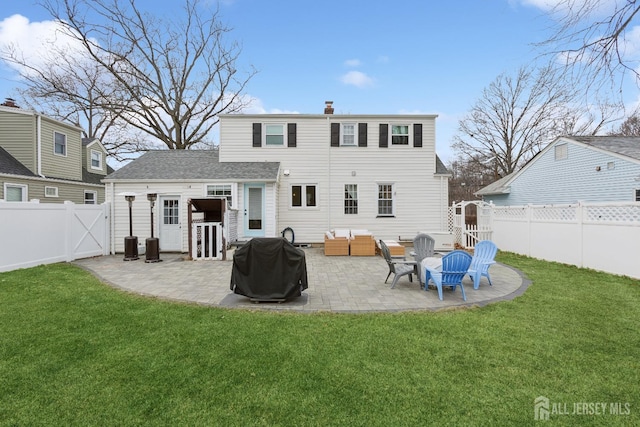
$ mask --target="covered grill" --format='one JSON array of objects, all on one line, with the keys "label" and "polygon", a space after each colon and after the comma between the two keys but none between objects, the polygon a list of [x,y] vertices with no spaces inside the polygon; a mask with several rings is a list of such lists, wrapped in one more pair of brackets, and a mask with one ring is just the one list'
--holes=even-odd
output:
[{"label": "covered grill", "polygon": [[233,264],[230,287],[234,293],[245,296],[258,301],[283,301],[290,298],[301,296],[301,292],[308,288],[305,252],[295,247],[284,238],[254,238],[235,251],[233,258]]}]

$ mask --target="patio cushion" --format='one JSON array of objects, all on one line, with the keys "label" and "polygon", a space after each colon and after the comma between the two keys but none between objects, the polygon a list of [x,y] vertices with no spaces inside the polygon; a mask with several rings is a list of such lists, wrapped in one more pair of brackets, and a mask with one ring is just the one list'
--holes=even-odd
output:
[{"label": "patio cushion", "polygon": [[334,232],[335,237],[341,237],[350,238],[350,230],[348,229],[335,229]]}]

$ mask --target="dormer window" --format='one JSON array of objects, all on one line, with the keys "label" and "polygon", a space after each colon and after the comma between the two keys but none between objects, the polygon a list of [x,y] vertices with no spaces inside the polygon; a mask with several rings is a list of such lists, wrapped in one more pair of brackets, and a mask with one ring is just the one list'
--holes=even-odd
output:
[{"label": "dormer window", "polygon": [[93,169],[102,170],[102,153],[99,151],[91,150],[91,168]]},{"label": "dormer window", "polygon": [[58,155],[65,156],[67,151],[66,148],[67,143],[66,139],[66,135],[58,132],[54,132],[54,153]]}]

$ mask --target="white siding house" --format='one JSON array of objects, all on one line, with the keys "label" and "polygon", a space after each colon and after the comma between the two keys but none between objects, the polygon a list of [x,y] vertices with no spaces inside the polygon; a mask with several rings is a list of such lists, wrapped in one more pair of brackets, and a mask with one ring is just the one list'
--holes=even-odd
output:
[{"label": "white siding house", "polygon": [[[220,117],[220,162],[253,161],[278,161],[280,166],[277,231],[290,227],[294,230],[296,241],[313,243],[323,241],[323,232],[336,228],[358,228],[371,230],[378,239],[409,239],[421,230],[438,231],[447,230],[448,179],[450,175],[435,154],[435,115],[284,115],[224,115]],[[307,204],[307,193],[313,200]]]},{"label": "white siding house", "polygon": [[[237,221],[228,227],[235,227],[238,240],[279,236],[287,228],[293,229],[296,243],[322,243],[326,231],[337,228],[368,229],[379,239],[411,239],[420,231],[447,231],[448,181],[450,174],[435,153],[435,115],[332,115],[328,107],[324,114],[304,115],[300,114],[220,115],[220,144],[218,150],[148,153],[107,177],[107,198],[113,205],[115,251],[123,251],[123,237],[128,235],[128,210],[123,197],[117,195],[128,190],[138,193],[155,192],[180,199],[180,224],[186,224],[186,201],[190,198],[211,197],[207,185],[225,184],[229,186]],[[147,237],[149,210],[146,198],[134,215],[134,234]],[[187,251],[187,227],[182,228],[181,245],[175,244],[172,250]],[[160,250],[169,250],[160,234]]]},{"label": "white siding house", "polygon": [[476,192],[486,201],[501,206],[517,206],[529,204],[545,205],[574,203],[579,202],[640,201],[640,137],[596,136],[581,137],[559,137],[527,163],[522,169],[507,176]]}]

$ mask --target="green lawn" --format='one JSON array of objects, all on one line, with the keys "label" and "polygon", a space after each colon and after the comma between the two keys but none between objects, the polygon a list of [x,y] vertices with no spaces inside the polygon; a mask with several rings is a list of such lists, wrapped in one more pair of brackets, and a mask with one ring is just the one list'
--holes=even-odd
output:
[{"label": "green lawn", "polygon": [[[0,274],[0,425],[148,425],[286,426],[519,425],[534,425],[534,398],[545,395],[550,401],[549,409],[595,411],[595,402],[606,402],[605,415],[551,414],[549,425],[640,425],[640,284],[637,280],[501,253],[498,259],[521,270],[533,283],[522,297],[481,308],[446,311],[379,314],[301,314],[231,310],[160,301],[131,295],[108,287],[83,270],[67,264],[44,266]],[[619,404],[624,415],[610,415],[610,403]]]}]

